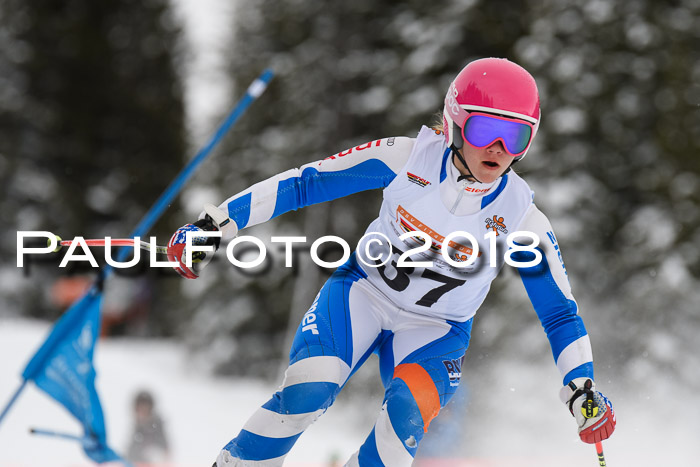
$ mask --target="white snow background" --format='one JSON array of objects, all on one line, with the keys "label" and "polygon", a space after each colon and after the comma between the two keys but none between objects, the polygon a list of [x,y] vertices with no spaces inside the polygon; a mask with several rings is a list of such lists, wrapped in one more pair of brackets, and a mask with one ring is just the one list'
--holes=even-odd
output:
[{"label": "white snow background", "polygon": [[[132,399],[138,390],[146,388],[154,394],[158,411],[163,417],[172,452],[172,467],[210,466],[219,450],[239,431],[248,416],[273,393],[277,385],[244,378],[217,378],[203,372],[182,344],[174,340],[112,338],[98,340],[94,364],[98,373],[96,386],[104,409],[109,443],[115,450],[124,454],[132,428]],[[511,361],[503,361],[484,374],[470,374],[467,361],[463,369],[463,381],[468,382],[471,394],[465,411],[451,411],[452,418],[468,427],[463,442],[468,453],[463,459],[415,461],[414,465],[425,467],[553,467],[558,466],[581,467],[598,465],[594,447],[579,442],[572,417],[557,399],[558,373],[550,361],[544,359],[527,366]],[[698,398],[671,381],[657,380],[645,387],[627,385],[624,381],[604,382],[607,393],[615,403],[619,428],[604,445],[609,467],[696,466],[700,457],[697,420]],[[54,466],[59,467],[87,467],[91,464],[76,441],[29,434],[29,428],[36,427],[81,436],[82,428],[65,409],[30,383],[0,426],[0,467]],[[287,466],[330,466],[334,456],[344,462],[357,449],[374,423],[356,403],[381,407],[381,400],[354,401],[342,392],[335,405],[300,438],[288,457]],[[17,318],[0,318],[0,403],[4,406],[21,381],[21,371],[51,329],[51,323]],[[373,357],[367,364],[374,371],[377,362]]]},{"label": "white snow background", "polygon": [[[132,427],[132,400],[138,390],[147,389],[153,393],[157,411],[163,416],[166,432],[171,445],[173,466],[210,466],[221,448],[234,436],[250,414],[276,390],[275,386],[248,379],[216,378],[202,372],[190,358],[185,347],[174,341],[125,338],[100,340],[96,347],[95,364],[98,374],[96,386],[105,414],[109,444],[120,454],[125,453]],[[76,441],[30,434],[29,429],[33,427],[82,436],[82,427],[64,408],[29,383],[0,427],[0,467],[45,466],[86,466],[91,464]],[[0,319],[0,404],[5,404],[19,384],[21,371],[51,329],[50,323],[12,319]],[[330,428],[312,427],[307,439],[299,442],[294,454],[289,457],[290,465],[309,465],[330,458],[335,452],[348,457],[362,441],[362,434],[347,432],[353,417],[349,406],[328,414]]]}]

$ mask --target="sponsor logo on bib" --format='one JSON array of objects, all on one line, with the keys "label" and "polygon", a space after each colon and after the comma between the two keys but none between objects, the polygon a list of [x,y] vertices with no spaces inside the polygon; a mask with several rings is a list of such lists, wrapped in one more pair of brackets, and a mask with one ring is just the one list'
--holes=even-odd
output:
[{"label": "sponsor logo on bib", "polygon": [[504,218],[495,215],[491,218],[486,218],[485,220],[487,229],[491,229],[496,232],[497,237],[501,233],[507,234],[508,231],[504,222]]}]

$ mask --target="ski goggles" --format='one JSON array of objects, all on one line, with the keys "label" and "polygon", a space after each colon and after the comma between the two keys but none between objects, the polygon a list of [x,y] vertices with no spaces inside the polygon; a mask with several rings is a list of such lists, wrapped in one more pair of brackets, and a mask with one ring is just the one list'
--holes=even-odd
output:
[{"label": "ski goggles", "polygon": [[498,141],[502,143],[507,153],[514,157],[522,155],[528,147],[533,138],[534,130],[534,125],[526,121],[478,112],[470,112],[465,121],[462,130],[462,136],[467,143],[476,148],[484,148]]}]

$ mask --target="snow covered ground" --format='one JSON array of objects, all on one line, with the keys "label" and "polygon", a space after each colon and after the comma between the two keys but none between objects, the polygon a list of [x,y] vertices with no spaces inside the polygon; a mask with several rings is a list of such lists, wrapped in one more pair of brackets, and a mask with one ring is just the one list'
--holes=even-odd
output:
[{"label": "snow covered ground", "polygon": [[[125,452],[132,424],[131,413],[132,399],[137,391],[145,387],[154,394],[158,411],[162,414],[172,447],[173,464],[180,466],[210,466],[221,447],[233,437],[253,410],[266,401],[275,390],[275,386],[252,380],[215,378],[201,373],[192,363],[184,347],[173,341],[149,341],[129,339],[109,339],[98,342],[94,363],[98,371],[97,386],[105,413],[109,443],[119,453]],[[29,434],[29,428],[35,427],[75,434],[82,434],[80,425],[60,406],[33,385],[29,385],[0,427],[0,465],[17,467],[48,465],[59,467],[90,465],[77,442]],[[4,405],[20,382],[19,376],[26,363],[49,330],[49,324],[35,321],[0,319],[0,404]],[[350,407],[341,407],[328,414],[325,430],[321,424],[312,427],[289,458],[290,465],[310,465],[324,462],[336,454],[347,458],[361,443],[363,435],[348,431],[348,419],[353,419]],[[47,455],[51,455],[51,462],[47,464]]]},{"label": "snow covered ground", "polygon": [[[130,339],[108,339],[99,341],[96,352],[97,386],[105,413],[110,444],[119,452],[124,452],[131,427],[131,400],[138,389],[147,388],[154,393],[172,445],[172,467],[209,466],[220,448],[234,435],[250,413],[274,392],[275,385],[247,379],[213,377],[200,371],[186,349],[179,342]],[[464,434],[448,452],[465,452],[462,459],[418,460],[413,464],[423,467],[551,467],[565,465],[572,467],[597,465],[594,449],[577,441],[572,420],[556,400],[557,377],[547,361],[525,367],[504,361],[484,375],[470,375],[467,362],[464,369],[464,378],[470,378],[470,399],[463,408],[456,407],[443,417],[465,427]],[[605,443],[608,465],[612,467],[673,465],[686,466],[698,465],[700,449],[697,445],[699,398],[668,382],[658,381],[646,388],[627,387],[620,381],[606,386],[618,413],[618,431]],[[52,466],[57,467],[82,467],[91,465],[76,442],[28,434],[30,426],[80,435],[82,429],[63,408],[30,384],[0,427],[0,467]],[[288,466],[330,466],[334,457],[344,461],[361,443],[373,423],[354,402],[342,394],[337,404],[303,435],[288,458]],[[19,319],[0,318],[0,404],[4,405],[19,383],[19,374],[50,328],[49,323]],[[437,427],[429,449],[431,457],[442,450],[439,438],[445,435]],[[510,384],[499,384],[498,375],[509,375]],[[380,400],[359,402],[379,406]]]}]

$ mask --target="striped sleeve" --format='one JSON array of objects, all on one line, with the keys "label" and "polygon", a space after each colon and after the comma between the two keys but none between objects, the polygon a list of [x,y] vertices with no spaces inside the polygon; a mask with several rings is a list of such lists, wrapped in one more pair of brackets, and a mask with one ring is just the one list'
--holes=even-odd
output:
[{"label": "striped sleeve", "polygon": [[[542,261],[535,266],[518,270],[528,295],[549,340],[555,362],[565,385],[575,378],[582,377],[593,378],[593,362],[590,340],[582,319],[578,314],[578,306],[573,296],[559,246],[550,223],[544,214],[533,204],[528,212],[520,230],[536,233],[540,239],[539,249],[542,254]],[[518,261],[528,261],[527,253],[517,253],[512,256]]]},{"label": "striped sleeve", "polygon": [[228,213],[240,229],[262,223],[289,211],[338,198],[362,191],[386,187],[393,179],[408,159],[415,139],[406,137],[378,139],[352,148],[322,160],[289,170],[258,183],[226,200],[219,207]]}]

